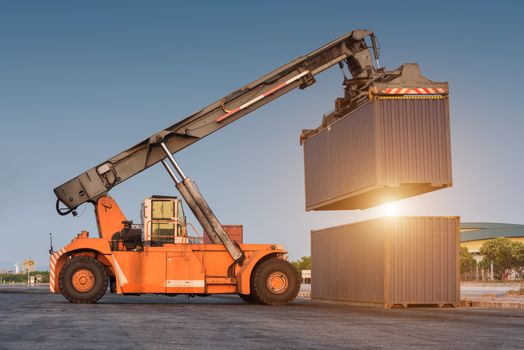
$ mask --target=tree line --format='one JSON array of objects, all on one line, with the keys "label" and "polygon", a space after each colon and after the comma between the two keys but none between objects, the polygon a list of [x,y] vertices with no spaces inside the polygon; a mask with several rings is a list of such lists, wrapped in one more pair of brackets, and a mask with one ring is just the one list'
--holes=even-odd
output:
[{"label": "tree line", "polygon": [[473,274],[477,267],[489,271],[493,270],[493,278],[499,280],[506,279],[512,275],[518,279],[524,279],[524,243],[511,240],[503,237],[485,241],[478,252],[482,256],[482,260],[477,263],[473,256],[466,247],[461,247],[460,258],[460,265],[461,275]]},{"label": "tree line", "polygon": [[[0,282],[5,283],[26,283],[28,282],[28,278],[27,273],[19,273],[17,274],[11,273],[7,274],[0,274]],[[30,271],[30,276],[40,275],[44,276],[43,277],[42,283],[48,283],[49,281],[49,272],[47,271],[32,271],[31,273]]]}]

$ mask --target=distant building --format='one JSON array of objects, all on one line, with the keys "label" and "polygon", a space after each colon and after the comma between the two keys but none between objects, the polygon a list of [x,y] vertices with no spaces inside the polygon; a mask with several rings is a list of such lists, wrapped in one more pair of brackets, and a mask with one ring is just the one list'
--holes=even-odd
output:
[{"label": "distant building", "polygon": [[460,227],[461,235],[461,245],[467,247],[470,252],[477,256],[479,255],[480,248],[485,241],[500,237],[504,237],[515,241],[524,242],[524,225],[518,224],[497,223],[479,222],[473,222],[471,223],[461,223]]},{"label": "distant building", "polygon": [[302,284],[311,284],[311,270],[302,270],[301,272]]},{"label": "distant building", "polygon": [[[518,224],[497,223],[479,222],[475,222],[471,223],[461,223],[461,246],[467,247],[477,262],[481,262],[482,258],[480,254],[480,250],[484,242],[501,237],[507,238],[513,241],[524,242],[524,225]],[[480,269],[478,264],[474,272],[467,273],[462,278],[471,279],[479,279],[483,280],[488,279],[493,279],[493,266],[488,270]],[[511,278],[516,278],[514,273],[508,277],[510,277]]]},{"label": "distant building", "polygon": [[46,276],[40,275],[42,274],[38,274],[36,275],[30,276],[30,284],[41,283],[42,283],[45,277]]}]

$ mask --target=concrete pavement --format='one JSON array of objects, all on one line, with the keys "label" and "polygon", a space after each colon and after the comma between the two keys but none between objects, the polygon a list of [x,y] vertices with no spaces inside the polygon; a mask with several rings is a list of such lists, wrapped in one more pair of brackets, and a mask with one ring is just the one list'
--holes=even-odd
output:
[{"label": "concrete pavement", "polygon": [[142,296],[120,296],[107,294],[97,304],[85,305],[70,304],[60,295],[51,295],[43,288],[0,288],[0,349],[49,349],[172,349],[176,348],[287,349],[291,348],[312,349],[383,349],[495,349],[524,349],[524,313],[507,310],[487,310],[467,308],[451,309],[422,308],[410,309],[386,309],[315,303],[300,298],[288,307],[274,307],[246,304],[235,296],[216,296],[204,298],[171,297],[150,295]]}]

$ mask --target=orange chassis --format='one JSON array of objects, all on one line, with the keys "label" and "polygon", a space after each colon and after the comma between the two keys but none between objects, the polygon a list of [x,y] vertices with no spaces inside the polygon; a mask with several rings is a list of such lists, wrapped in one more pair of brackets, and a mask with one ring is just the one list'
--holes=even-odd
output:
[{"label": "orange chassis", "polygon": [[166,244],[161,247],[145,247],[140,251],[111,251],[109,242],[102,238],[89,238],[85,231],[80,234],[68,245],[51,255],[50,262],[50,292],[55,293],[61,293],[58,282],[61,270],[67,260],[75,256],[87,256],[95,258],[105,266],[109,275],[116,279],[116,294],[139,294],[144,293],[167,294],[250,294],[250,279],[251,273],[256,264],[268,257],[278,257],[283,258],[287,251],[283,250],[281,246],[268,244],[244,244],[240,245],[245,254],[245,259],[242,265],[234,264],[232,259],[222,245],[212,244]]},{"label": "orange chassis", "polygon": [[[235,263],[223,245],[215,244],[165,244],[161,247],[143,246],[139,251],[129,250],[111,251],[111,236],[122,229],[126,218],[113,198],[104,195],[97,202],[95,209],[100,238],[89,238],[88,232],[82,231],[68,245],[51,255],[50,260],[50,293],[61,293],[59,285],[60,273],[66,262],[75,256],[87,256],[95,259],[105,266],[108,276],[113,277],[116,283],[114,291],[119,294],[139,294],[143,293],[170,294],[250,294],[251,290],[250,281],[252,271],[257,264],[270,257],[283,258],[287,253],[281,245],[267,244],[240,244],[245,256],[242,266]],[[91,283],[92,276],[87,272],[80,272],[72,278],[79,290]]]}]

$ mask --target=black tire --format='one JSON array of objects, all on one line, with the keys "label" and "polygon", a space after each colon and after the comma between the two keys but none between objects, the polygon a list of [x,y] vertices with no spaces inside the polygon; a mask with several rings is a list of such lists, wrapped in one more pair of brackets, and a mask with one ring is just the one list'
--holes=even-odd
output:
[{"label": "black tire", "polygon": [[238,294],[240,298],[246,302],[247,303],[252,304],[256,304],[257,302],[253,295],[249,294]]},{"label": "black tire", "polygon": [[59,288],[66,299],[73,303],[95,303],[104,295],[108,285],[108,276],[105,267],[97,260],[93,258],[85,256],[76,256],[67,261],[63,268],[61,269],[59,277]]},{"label": "black tire", "polygon": [[116,293],[116,278],[114,277],[109,277],[109,287],[110,293]]},{"label": "black tire", "polygon": [[[258,303],[269,305],[286,305],[295,299],[298,294],[300,286],[300,275],[294,266],[286,260],[275,258],[270,258],[258,264],[255,268],[252,275],[251,286],[252,289],[251,294]],[[276,286],[270,281],[278,281]]]}]

